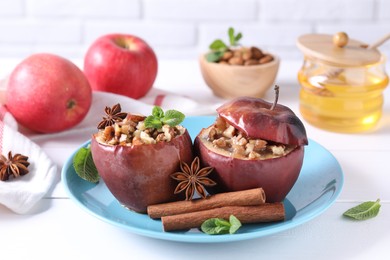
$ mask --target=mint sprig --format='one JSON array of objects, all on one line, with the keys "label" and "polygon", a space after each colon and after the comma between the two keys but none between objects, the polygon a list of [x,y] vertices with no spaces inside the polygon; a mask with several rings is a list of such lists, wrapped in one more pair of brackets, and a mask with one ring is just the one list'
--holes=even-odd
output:
[{"label": "mint sprig", "polygon": [[235,35],[235,33],[234,28],[230,27],[228,30],[229,41],[231,46],[237,46],[239,41],[242,37],[242,33],[240,31],[239,33]]},{"label": "mint sprig", "polygon": [[93,183],[97,183],[99,181],[100,177],[97,170],[93,160],[91,152],[90,145],[86,146],[88,147],[83,147],[79,149],[73,158],[73,166],[78,176],[85,180]]},{"label": "mint sprig", "polygon": [[229,220],[229,221],[225,220],[221,218],[211,218],[203,222],[201,226],[201,230],[205,233],[210,235],[227,234],[233,234],[242,226],[240,221],[233,215],[230,215]]},{"label": "mint sprig", "polygon": [[212,50],[217,51],[223,51],[227,49],[228,47],[222,40],[218,39],[216,40],[210,44],[209,48]]},{"label": "mint sprig", "polygon": [[224,42],[220,39],[217,39],[212,42],[209,47],[211,51],[211,52],[206,55],[206,59],[210,62],[214,62],[218,61],[229,48],[230,47],[237,46],[239,45],[239,41],[242,37],[243,36],[241,32],[235,34],[235,32],[234,28],[230,27],[229,27],[228,31],[229,45]]},{"label": "mint sprig", "polygon": [[146,129],[147,128],[154,128],[158,129],[162,128],[162,126],[166,124],[172,127],[177,125],[184,121],[185,116],[184,114],[176,110],[167,110],[164,114],[164,112],[161,107],[157,106],[155,106],[152,110],[152,115],[148,116],[144,121]]},{"label": "mint sprig", "polygon": [[343,213],[344,216],[352,218],[358,220],[364,220],[372,218],[378,215],[380,207],[381,207],[379,198],[375,201],[370,201],[364,202],[350,209]]}]

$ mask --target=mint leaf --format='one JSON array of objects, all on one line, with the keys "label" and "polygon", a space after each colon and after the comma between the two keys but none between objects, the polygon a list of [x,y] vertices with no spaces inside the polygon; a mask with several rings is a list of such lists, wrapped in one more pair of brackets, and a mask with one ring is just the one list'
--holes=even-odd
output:
[{"label": "mint leaf", "polygon": [[152,115],[156,118],[162,118],[164,117],[164,113],[161,107],[158,106],[154,106],[152,110]]},{"label": "mint leaf", "polygon": [[242,37],[243,36],[242,33],[238,33],[237,35],[234,35],[234,28],[230,27],[228,30],[228,34],[229,40],[231,46],[237,46],[238,44],[238,42]]},{"label": "mint leaf", "polygon": [[225,226],[230,227],[230,225],[229,221],[223,220],[225,219],[217,218],[215,220],[215,224],[218,226],[223,226],[221,227]]},{"label": "mint leaf", "polygon": [[215,229],[216,234],[225,234],[229,233],[229,228],[231,227],[227,226],[217,226]]},{"label": "mint leaf", "polygon": [[172,127],[177,125],[184,121],[185,116],[184,114],[176,110],[168,110],[164,113],[163,109],[162,108],[158,106],[154,106],[152,110],[152,115],[148,116],[144,121],[145,127],[148,128],[153,128],[158,129],[162,128],[163,125],[166,124]]},{"label": "mint leaf", "polygon": [[234,40],[235,38],[235,44],[236,46],[238,42],[242,37],[242,33],[238,33],[235,37]]},{"label": "mint leaf", "polygon": [[73,166],[78,176],[85,180],[93,183],[97,183],[99,181],[100,177],[97,170],[93,160],[91,152],[90,145],[87,146],[89,147],[84,148],[80,148],[73,158]]},{"label": "mint leaf", "polygon": [[352,218],[358,220],[365,220],[371,218],[372,218],[378,215],[380,207],[381,207],[379,198],[375,202],[373,201],[364,202],[350,209],[343,213],[344,216]]},{"label": "mint leaf", "polygon": [[229,221],[231,225],[229,231],[230,234],[234,234],[242,225],[240,221],[233,215],[230,215],[229,220]]},{"label": "mint leaf", "polygon": [[220,39],[215,40],[211,43],[209,47],[209,48],[213,51],[207,54],[206,55],[206,60],[209,62],[218,62],[226,51],[228,50],[230,46],[236,46],[238,45],[238,41],[243,37],[242,33],[238,33],[236,36],[234,28],[230,27],[228,29],[229,46],[226,44]]},{"label": "mint leaf", "polygon": [[219,51],[213,51],[215,52],[211,52],[206,55],[206,60],[209,62],[216,62],[220,60],[224,53],[225,52]]},{"label": "mint leaf", "polygon": [[165,116],[164,116],[161,121],[165,124],[167,124],[170,126],[175,126],[179,124],[184,121],[185,116],[184,114],[176,110],[168,110],[165,112]]},{"label": "mint leaf", "polygon": [[201,225],[201,230],[205,233],[211,235],[221,234],[225,234],[228,233],[230,225],[231,224],[227,222],[229,226],[225,226],[220,224],[219,220],[222,220],[223,222],[223,219],[216,218],[212,218],[207,220]]},{"label": "mint leaf", "polygon": [[222,40],[218,39],[216,40],[210,44],[209,48],[212,50],[217,51],[223,51],[227,49],[227,46]]},{"label": "mint leaf", "polygon": [[216,219],[214,217],[203,222],[201,226],[201,229],[204,233],[209,234],[217,234],[216,227],[217,229],[217,226],[215,222]]},{"label": "mint leaf", "polygon": [[201,230],[205,233],[210,235],[227,234],[233,234],[241,227],[241,223],[235,216],[231,215],[228,221],[221,218],[211,218],[203,222],[201,226]]},{"label": "mint leaf", "polygon": [[159,129],[163,126],[162,125],[161,119],[156,117],[152,115],[153,116],[149,116],[144,120],[144,124],[146,128],[154,128]]},{"label": "mint leaf", "polygon": [[228,34],[229,40],[231,46],[235,46],[235,41],[234,32],[234,28],[230,27],[228,30]]}]

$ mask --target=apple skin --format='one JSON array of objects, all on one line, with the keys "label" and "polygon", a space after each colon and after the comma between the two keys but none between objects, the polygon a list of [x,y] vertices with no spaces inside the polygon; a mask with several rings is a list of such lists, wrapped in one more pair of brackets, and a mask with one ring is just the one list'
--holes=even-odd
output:
[{"label": "apple skin", "polygon": [[206,189],[211,193],[230,192],[262,187],[266,195],[266,202],[279,202],[284,199],[295,183],[299,175],[303,163],[304,153],[304,146],[299,146],[294,150],[285,156],[273,159],[259,160],[245,160],[227,156],[220,154],[208,149],[201,138],[203,129],[199,135],[194,140],[195,153],[199,155],[201,162],[204,167],[209,166],[214,167],[213,172],[208,176],[218,184],[214,187]]},{"label": "apple skin", "polygon": [[170,177],[171,174],[180,170],[180,160],[190,164],[193,158],[192,141],[187,131],[182,135],[176,137],[169,142],[159,142],[155,144],[128,146],[113,146],[102,144],[96,141],[95,137],[92,138],[91,145],[91,150],[92,156],[98,171],[110,191],[119,202],[129,209],[141,213],[146,213],[147,206],[155,204],[183,199],[181,195],[175,195],[174,192],[177,182]]},{"label": "apple skin", "polygon": [[194,144],[195,151],[202,161],[203,166],[209,166],[214,167],[214,171],[210,174],[210,178],[217,182],[217,187],[207,190],[211,193],[236,191],[254,188],[262,187],[266,193],[266,202],[279,202],[283,200],[291,189],[299,176],[304,157],[304,147],[308,142],[304,125],[291,109],[285,106],[278,104],[271,110],[273,104],[258,98],[246,97],[239,97],[229,101],[218,108],[217,109],[218,114],[228,123],[241,131],[246,137],[254,139],[261,139],[289,145],[293,145],[297,147],[285,156],[261,160],[257,159],[249,159],[245,160],[218,153],[216,149],[205,140],[203,136],[207,136],[208,129],[202,129],[195,139]]},{"label": "apple skin", "polygon": [[99,37],[96,41],[92,43],[87,52],[84,59],[84,72],[88,79],[91,85],[93,90],[109,92],[126,96],[137,99],[143,97],[152,87],[156,77],[158,68],[158,63],[157,58],[152,48],[143,40],[137,36],[122,34],[110,34]]},{"label": "apple skin", "polygon": [[301,145],[307,145],[308,142],[305,128],[303,124],[291,109],[278,103],[273,110],[270,110],[272,104],[262,99],[247,97],[238,97],[224,104],[217,109],[219,116],[223,118],[232,125],[243,132],[248,136],[255,139],[259,139],[268,140],[284,144]]},{"label": "apple skin", "polygon": [[82,71],[74,64],[70,61],[62,57],[47,53],[38,53],[28,57],[16,66],[9,77],[6,93],[6,106],[9,111],[20,124],[31,130],[42,133],[50,133],[59,132],[70,128],[78,124],[86,115],[91,105],[92,97],[92,91],[88,81]]}]

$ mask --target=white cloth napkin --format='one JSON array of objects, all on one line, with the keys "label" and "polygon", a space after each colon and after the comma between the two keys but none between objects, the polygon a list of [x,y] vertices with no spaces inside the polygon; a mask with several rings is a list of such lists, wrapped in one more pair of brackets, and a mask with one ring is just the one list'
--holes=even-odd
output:
[{"label": "white cloth napkin", "polygon": [[169,109],[174,109],[179,110],[187,116],[202,115],[207,115],[216,114],[216,110],[225,100],[215,97],[211,100],[204,101],[202,100],[195,100],[190,97],[182,95],[178,95],[174,93],[156,88],[152,88],[145,97],[144,97],[139,100],[147,104],[161,106],[164,110]]},{"label": "white cloth napkin", "polygon": [[0,181],[0,203],[17,213],[22,214],[29,212],[34,205],[45,195],[52,185],[55,179],[57,172],[57,167],[42,150],[40,147],[25,136],[18,132],[17,127],[17,123],[7,110],[3,106],[0,109],[0,153],[7,157],[10,150],[13,156],[18,153],[28,156],[29,166],[28,165],[29,172],[28,174],[17,178],[11,178],[7,181]]}]

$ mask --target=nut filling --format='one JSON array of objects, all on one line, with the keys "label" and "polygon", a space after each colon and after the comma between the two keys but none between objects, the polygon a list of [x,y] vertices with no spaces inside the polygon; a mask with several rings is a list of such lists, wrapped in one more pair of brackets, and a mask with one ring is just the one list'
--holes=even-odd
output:
[{"label": "nut filling", "polygon": [[126,117],[123,121],[118,121],[111,125],[107,126],[103,129],[100,129],[96,135],[96,139],[99,143],[113,145],[118,145],[127,146],[147,144],[155,144],[159,142],[169,142],[176,137],[184,134],[186,129],[179,125],[173,127],[166,124],[159,129],[151,128],[146,128],[144,122],[146,118],[145,116],[130,114],[129,112]]},{"label": "nut filling", "polygon": [[288,145],[260,139],[254,139],[246,137],[245,135],[228,123],[222,118],[218,117],[213,125],[206,129],[201,137],[208,148],[227,156],[242,159],[260,159],[258,160],[282,157],[294,150],[298,146],[294,145]]}]

